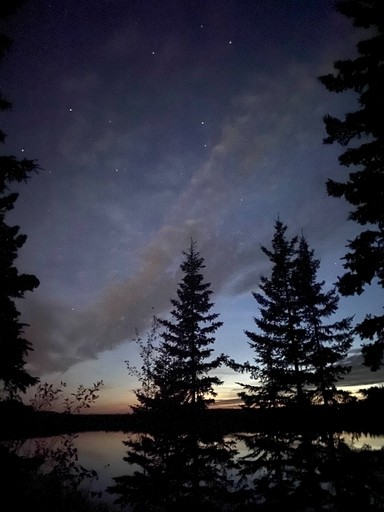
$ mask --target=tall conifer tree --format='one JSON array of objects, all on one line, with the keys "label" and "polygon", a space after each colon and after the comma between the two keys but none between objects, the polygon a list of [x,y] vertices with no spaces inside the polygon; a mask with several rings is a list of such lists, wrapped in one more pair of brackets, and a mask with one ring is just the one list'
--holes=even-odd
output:
[{"label": "tall conifer tree", "polygon": [[297,252],[296,265],[294,275],[294,284],[299,302],[299,311],[301,323],[306,341],[306,379],[314,392],[314,397],[320,398],[324,405],[335,399],[339,393],[335,385],[351,368],[342,364],[351,348],[353,340],[351,324],[353,318],[349,317],[330,323],[326,323],[327,319],[335,314],[338,309],[339,298],[335,287],[324,292],[325,281],[317,281],[317,275],[320,265],[320,261],[314,257],[314,251],[310,249],[306,240],[302,235]]},{"label": "tall conifer tree", "polygon": [[294,400],[301,403],[305,400],[302,376],[302,362],[304,357],[302,343],[302,334],[297,313],[297,303],[296,292],[293,286],[292,277],[297,239],[288,240],[286,236],[287,227],[277,219],[271,249],[262,246],[262,251],[266,254],[272,264],[271,277],[261,276],[260,291],[252,293],[259,305],[260,315],[254,318],[258,332],[246,331],[250,346],[255,352],[254,364],[247,364],[244,370],[250,372],[253,379],[259,381],[259,385],[243,385],[245,391],[240,394],[246,405],[274,406],[288,403]]},{"label": "tall conifer tree", "polygon": [[[25,392],[28,387],[36,383],[37,379],[29,374],[25,367],[26,363],[26,357],[32,349],[32,344],[24,338],[24,329],[26,325],[20,321],[20,314],[14,301],[24,297],[25,292],[33,290],[40,284],[35,276],[27,274],[20,274],[14,263],[20,249],[24,245],[27,236],[19,233],[19,226],[11,226],[6,223],[6,215],[12,210],[19,194],[11,190],[11,186],[16,183],[26,182],[32,173],[39,168],[34,160],[19,160],[13,155],[0,155],[0,161],[0,352],[0,379],[7,395],[13,398],[18,396],[18,392]],[[0,18],[4,18],[14,13],[21,2],[16,1],[2,3],[0,9]],[[5,34],[0,33],[0,60],[4,53],[11,45],[11,41]],[[0,94],[0,111],[7,109],[12,105]],[[4,142],[6,137],[5,133],[0,130],[0,142]]]},{"label": "tall conifer tree", "polygon": [[[384,100],[384,19],[382,12],[383,5],[381,0],[343,0],[336,3],[337,11],[349,18],[356,27],[367,29],[368,38],[357,43],[358,56],[353,60],[339,60],[334,63],[334,73],[318,77],[329,91],[336,93],[355,93],[357,97],[357,111],[347,113],[343,120],[327,114],[324,119],[327,136],[323,142],[327,144],[337,143],[346,149],[339,157],[339,164],[356,170],[349,172],[347,181],[341,182],[329,179],[326,184],[329,195],[345,199],[352,207],[348,218],[365,227],[356,237],[347,244],[348,251],[344,257],[345,274],[339,278],[337,285],[341,294],[347,296],[363,293],[366,286],[375,283],[384,288],[384,135],[383,122]],[[356,328],[357,333],[364,339],[372,341],[361,346],[365,364],[375,371],[383,364],[384,342],[384,315],[372,315],[368,311],[366,317]]]},{"label": "tall conifer tree", "polygon": [[351,317],[330,323],[326,323],[327,319],[337,311],[339,299],[335,288],[328,291],[323,291],[324,282],[317,282],[317,272],[320,264],[304,237],[288,239],[286,235],[287,227],[279,219],[275,224],[275,230],[271,250],[262,246],[262,251],[267,255],[272,264],[270,277],[261,276],[260,291],[252,293],[259,306],[259,316],[254,318],[257,328],[256,332],[246,331],[250,346],[255,352],[254,363],[232,364],[235,369],[250,373],[251,378],[258,381],[258,385],[248,384],[241,384],[245,390],[239,394],[246,406],[275,406],[291,404],[304,405],[308,404],[316,397],[320,397],[322,402],[327,403],[335,398],[337,392],[336,383],[351,369],[342,364],[352,344]]},{"label": "tall conifer tree", "polygon": [[205,407],[214,400],[215,395],[214,386],[223,383],[217,376],[212,376],[211,372],[219,367],[222,361],[222,357],[210,358],[213,351],[212,345],[215,341],[214,334],[223,323],[217,320],[219,315],[210,311],[214,305],[210,299],[211,295],[210,284],[205,282],[202,272],[205,267],[204,260],[196,249],[194,241],[192,239],[189,249],[183,252],[185,258],[180,267],[184,275],[177,290],[178,299],[171,299],[172,309],[170,314],[172,319],[159,319],[160,324],[166,329],[161,333],[162,340],[161,349],[163,355],[162,359],[171,360],[169,376],[168,396],[173,389],[177,403],[190,404]]}]

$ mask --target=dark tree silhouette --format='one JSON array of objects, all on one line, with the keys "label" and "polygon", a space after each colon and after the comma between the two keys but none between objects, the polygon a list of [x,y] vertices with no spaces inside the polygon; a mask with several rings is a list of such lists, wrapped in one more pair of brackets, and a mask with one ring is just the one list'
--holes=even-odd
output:
[{"label": "dark tree silhouette", "polygon": [[314,387],[313,398],[320,398],[325,405],[343,395],[337,390],[336,384],[344,375],[350,372],[351,368],[342,363],[347,356],[353,342],[352,329],[351,324],[354,317],[348,317],[332,323],[326,323],[327,319],[335,314],[338,309],[339,296],[335,287],[328,291],[324,291],[325,281],[319,282],[317,278],[317,273],[320,266],[320,261],[314,257],[314,252],[309,246],[303,235],[299,242],[299,246],[297,251],[296,266],[293,276],[295,289],[299,302],[299,310],[301,325],[305,333],[306,347],[307,371],[309,375],[309,384]]},{"label": "dark tree silhouette", "polygon": [[359,392],[364,398],[364,403],[369,405],[378,409],[384,405],[384,386],[371,386],[371,387],[359,390]]},{"label": "dark tree silhouette", "polygon": [[[11,184],[26,182],[32,173],[38,170],[38,166],[35,161],[26,159],[18,160],[15,156],[3,155],[0,158],[0,348],[1,352],[0,365],[0,379],[8,396],[12,398],[16,397],[19,392],[25,392],[28,387],[36,383],[38,379],[30,375],[25,368],[27,355],[32,349],[32,344],[23,337],[23,330],[26,325],[19,320],[20,315],[15,304],[15,299],[23,298],[25,292],[34,290],[40,283],[35,276],[27,274],[20,274],[14,264],[19,250],[24,244],[27,236],[19,233],[19,226],[9,226],[6,222],[6,214],[13,209],[19,194],[10,190]],[[3,18],[14,12],[15,8],[22,2],[4,2],[0,8],[0,17]],[[10,46],[11,42],[7,35],[1,34],[0,39],[0,59]],[[0,96],[0,110],[10,108],[11,104]],[[0,130],[0,141],[4,143],[6,135]]]},{"label": "dark tree silhouette", "polygon": [[[353,207],[348,218],[365,227],[355,239],[348,242],[344,266],[346,273],[338,279],[337,285],[340,293],[346,296],[363,293],[365,286],[375,282],[384,288],[384,134],[383,121],[384,95],[384,19],[382,13],[382,2],[378,0],[344,0],[336,4],[336,8],[339,12],[352,20],[354,26],[369,29],[369,39],[362,40],[357,44],[358,56],[353,60],[341,60],[334,63],[335,73],[319,77],[321,81],[330,92],[340,93],[352,91],[358,95],[358,108],[355,112],[347,113],[343,120],[326,114],[324,118],[325,127],[328,135],[324,140],[327,145],[336,142],[346,149],[339,157],[340,165],[348,167],[355,166],[357,170],[349,173],[349,179],[344,183],[328,179],[327,184],[328,195],[343,198]],[[383,363],[384,335],[384,315],[374,316],[369,314],[355,329],[362,339],[372,340],[361,347],[365,365],[376,371]]]},{"label": "dark tree silhouette", "polygon": [[298,306],[296,292],[293,286],[294,258],[297,239],[288,240],[286,236],[287,227],[277,219],[271,249],[261,248],[268,257],[272,264],[271,277],[261,276],[260,291],[252,293],[259,305],[260,315],[254,318],[258,332],[244,331],[250,341],[248,343],[255,353],[254,364],[246,363],[242,369],[250,373],[251,377],[261,384],[255,385],[241,384],[245,390],[239,394],[247,406],[274,406],[290,403],[294,400],[302,404],[305,400],[304,393],[303,366],[306,356],[303,336],[297,311]]},{"label": "dark tree silhouette", "polygon": [[287,226],[277,219],[271,249],[261,247],[272,263],[271,273],[269,277],[261,276],[260,291],[252,293],[259,306],[259,316],[254,318],[258,330],[256,332],[246,331],[250,346],[255,352],[254,363],[232,364],[233,368],[250,373],[251,378],[258,381],[258,385],[241,384],[245,390],[239,394],[246,406],[276,406],[292,404],[303,405],[311,403],[315,399],[327,404],[344,396],[337,389],[335,383],[351,369],[342,364],[352,344],[351,317],[330,323],[325,323],[327,319],[337,311],[339,299],[335,287],[329,291],[323,291],[324,283],[317,280],[317,272],[320,264],[304,237],[288,239],[286,235]]},{"label": "dark tree silhouette", "polygon": [[39,281],[35,276],[27,274],[20,274],[14,264],[18,251],[24,244],[27,236],[19,233],[19,226],[9,226],[5,221],[6,213],[11,210],[18,196],[18,193],[8,193],[8,183],[26,181],[30,172],[36,170],[36,164],[31,161],[18,161],[13,157],[0,157],[1,176],[0,181],[0,243],[1,247],[0,256],[0,342],[1,346],[0,377],[10,397],[15,397],[19,391],[25,392],[28,387],[36,383],[37,379],[29,374],[25,368],[27,353],[32,350],[32,344],[23,337],[23,331],[26,324],[19,321],[20,315],[16,307],[14,299],[23,298],[26,291],[31,291],[39,285]]},{"label": "dark tree silhouette", "polygon": [[215,340],[213,335],[223,322],[217,321],[219,314],[210,312],[214,305],[210,300],[211,294],[210,283],[205,283],[202,271],[205,267],[204,260],[196,249],[194,241],[192,239],[188,251],[183,251],[185,258],[180,267],[184,275],[179,285],[177,292],[178,299],[171,299],[172,306],[171,319],[159,319],[160,325],[166,329],[161,333],[162,341],[160,362],[164,361],[168,380],[167,395],[175,398],[176,403],[205,407],[214,400],[215,395],[214,386],[223,383],[217,376],[212,376],[211,372],[219,367],[222,362],[222,356],[210,359],[213,350],[211,346]]}]

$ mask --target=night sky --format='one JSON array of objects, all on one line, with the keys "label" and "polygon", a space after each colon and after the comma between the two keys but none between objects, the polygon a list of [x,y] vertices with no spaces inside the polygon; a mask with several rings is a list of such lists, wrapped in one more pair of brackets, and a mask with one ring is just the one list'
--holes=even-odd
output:
[{"label": "night sky", "polygon": [[[37,275],[41,285],[17,304],[23,320],[31,324],[25,334],[35,347],[28,359],[28,371],[56,385],[65,380],[70,388],[104,379],[104,386],[94,411],[127,412],[136,383],[128,374],[124,360],[139,363],[136,344],[132,343],[136,330],[144,337],[153,315],[167,316],[181,276],[179,266],[192,237],[206,263],[205,279],[212,284],[214,308],[224,325],[217,332],[216,353],[224,352],[242,362],[252,357],[244,330],[253,330],[257,306],[251,292],[257,290],[260,275],[268,274],[270,266],[259,245],[269,246],[277,217],[288,225],[288,235],[304,234],[321,263],[320,277],[329,289],[343,272],[342,259],[347,241],[361,230],[348,219],[349,204],[326,194],[326,178],[344,181],[348,171],[337,163],[342,147],[322,144],[326,134],[322,118],[326,114],[340,116],[357,108],[355,96],[328,92],[317,77],[332,72],[336,60],[356,57],[356,42],[368,34],[357,29],[326,0],[155,0],[29,0],[5,25],[14,44],[1,65],[2,94],[13,104],[13,110],[3,113],[1,126],[8,136],[2,152],[37,160],[42,170],[18,189],[20,196],[7,222],[19,225],[28,238],[16,262],[19,271]],[[338,317],[354,315],[356,324],[368,313],[382,313],[381,291],[372,287],[360,297],[341,298]],[[352,355],[356,365],[343,384],[358,385],[383,381],[383,371],[373,373],[361,366],[360,342],[357,338]],[[218,373],[226,382],[217,389],[219,399],[231,402],[246,377],[225,369]]]}]

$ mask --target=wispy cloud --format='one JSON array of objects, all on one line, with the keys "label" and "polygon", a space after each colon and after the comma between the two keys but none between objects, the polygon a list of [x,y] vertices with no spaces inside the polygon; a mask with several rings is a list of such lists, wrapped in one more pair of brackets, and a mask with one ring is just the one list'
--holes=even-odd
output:
[{"label": "wispy cloud", "polygon": [[[277,215],[282,196],[290,191],[293,205],[283,206],[288,222],[294,220],[293,229],[300,229],[299,221],[311,224],[320,215],[323,220],[332,215],[332,211],[313,212],[313,216],[308,215],[310,208],[325,196],[325,190],[315,190],[312,179],[318,184],[318,178],[306,173],[305,167],[296,165],[302,158],[310,164],[311,155],[319,149],[315,141],[319,134],[316,127],[313,132],[308,132],[311,121],[320,124],[312,116],[321,95],[310,72],[298,67],[280,71],[282,76],[257,77],[253,91],[247,91],[233,99],[221,121],[220,134],[203,163],[194,171],[189,170],[187,180],[177,191],[161,197],[163,213],[160,225],[141,250],[135,250],[137,267],[131,270],[131,275],[108,286],[101,292],[95,302],[77,309],[37,292],[22,305],[23,313],[31,326],[27,334],[36,349],[29,360],[38,372],[65,370],[75,363],[98,355],[132,338],[136,329],[143,330],[148,327],[153,314],[165,314],[169,307],[169,298],[175,296],[181,252],[187,248],[191,237],[197,241],[200,252],[207,262],[207,276],[218,294],[232,283],[232,294],[254,288],[265,264],[260,252],[260,243],[265,244],[270,240],[273,220]],[[74,124],[76,131],[69,136],[62,149],[66,154],[75,151],[84,155],[80,165],[93,163],[79,147],[72,148],[70,141],[76,139],[77,130],[83,134],[89,127],[89,121],[80,117]],[[122,226],[128,221],[117,206],[109,210],[108,217]],[[112,137],[105,134],[105,147],[111,148]],[[95,205],[100,198],[98,194],[90,201]],[[93,160],[99,152],[92,151]],[[103,151],[104,145],[99,145],[99,151]],[[118,238],[124,237],[124,228]]]}]

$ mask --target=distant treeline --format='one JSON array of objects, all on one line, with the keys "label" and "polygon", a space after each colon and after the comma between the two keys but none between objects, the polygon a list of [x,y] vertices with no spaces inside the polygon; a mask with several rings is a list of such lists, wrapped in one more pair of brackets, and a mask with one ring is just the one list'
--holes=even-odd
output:
[{"label": "distant treeline", "polygon": [[139,414],[73,414],[36,411],[26,408],[15,414],[4,417],[0,428],[1,439],[18,439],[49,436],[90,431],[154,432],[173,429],[177,431],[196,429],[198,433],[226,434],[242,432],[271,432],[310,431],[314,432],[329,431],[340,432],[344,431],[365,432],[384,435],[384,425],[377,421],[378,409],[367,402],[361,401],[328,408],[320,406],[310,406],[303,408],[288,407],[264,409],[210,409],[197,412],[192,410],[190,414],[185,411],[182,415],[174,413],[154,414],[150,412]]}]

